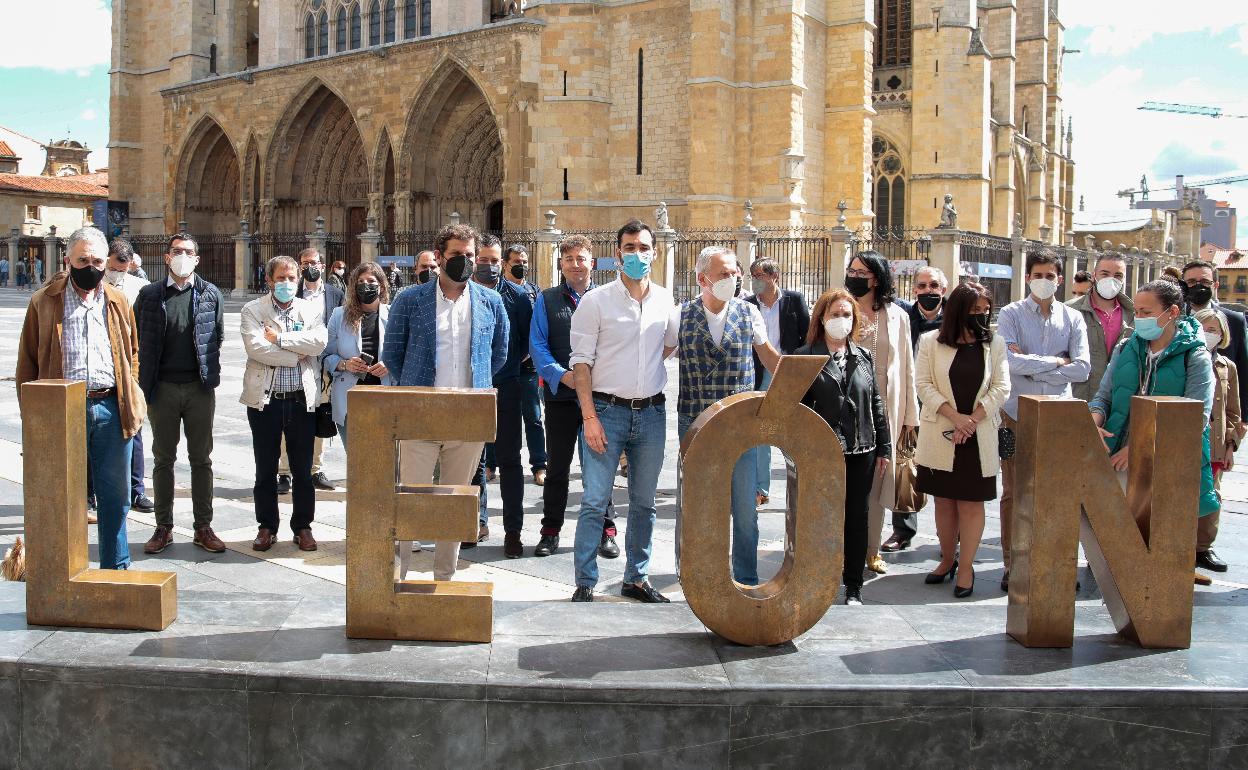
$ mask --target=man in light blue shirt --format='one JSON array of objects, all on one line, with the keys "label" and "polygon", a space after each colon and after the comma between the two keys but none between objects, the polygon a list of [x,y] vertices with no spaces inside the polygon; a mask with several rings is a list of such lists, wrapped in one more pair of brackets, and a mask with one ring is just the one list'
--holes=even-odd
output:
[{"label": "man in light blue shirt", "polygon": [[[1091,369],[1086,325],[1082,314],[1054,299],[1061,274],[1061,261],[1055,254],[1041,252],[1028,255],[1026,266],[1029,296],[1002,309],[999,314],[997,332],[1006,343],[1011,379],[1010,396],[1003,408],[1002,423],[1014,430],[1017,418],[1017,400],[1020,395],[1042,395],[1071,397],[1071,384],[1087,381]],[[1011,560],[1011,538],[1013,507],[1013,460],[1002,460],[1002,493],[1000,501],[1001,544],[1006,572],[1001,582],[1002,590],[1007,590]]]}]

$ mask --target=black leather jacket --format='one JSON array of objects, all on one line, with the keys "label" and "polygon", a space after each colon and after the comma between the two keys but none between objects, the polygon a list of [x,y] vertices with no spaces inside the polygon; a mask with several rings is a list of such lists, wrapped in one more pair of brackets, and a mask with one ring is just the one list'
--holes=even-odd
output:
[{"label": "black leather jacket", "polygon": [[[873,360],[869,352],[850,342],[845,356],[844,370],[830,358],[802,400],[828,423],[840,439],[845,454],[861,454],[873,451],[877,457],[890,457],[892,451],[889,427],[881,396],[875,380]],[[829,355],[828,349],[822,341],[812,346],[804,346],[794,351],[794,355]]]}]

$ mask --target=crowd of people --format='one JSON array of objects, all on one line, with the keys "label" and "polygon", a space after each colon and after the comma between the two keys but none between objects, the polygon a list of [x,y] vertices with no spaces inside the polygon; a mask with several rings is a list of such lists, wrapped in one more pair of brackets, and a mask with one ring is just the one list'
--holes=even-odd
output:
[{"label": "crowd of people", "polygon": [[[844,602],[860,605],[864,572],[887,573],[885,555],[909,549],[919,531],[917,512],[899,504],[898,447],[912,447],[917,470],[906,484],[933,498],[940,559],[926,583],[952,582],[954,597],[971,597],[987,502],[1000,496],[1003,589],[1008,591],[1015,485],[1010,443],[1022,394],[1084,398],[1125,489],[1131,398],[1136,395],[1184,396],[1203,402],[1205,420],[1194,566],[1209,572],[1228,570],[1214,551],[1220,505],[1218,486],[1245,432],[1245,318],[1216,302],[1217,270],[1201,260],[1126,295],[1124,259],[1107,252],[1077,278],[1088,289],[1065,303],[1055,300],[1064,267],[1057,256],[1040,250],[1025,259],[1027,298],[994,311],[991,292],[972,280],[953,287],[940,268],[925,266],[914,277],[912,302],[899,299],[888,260],[874,251],[856,253],[845,269],[844,287],[825,292],[813,303],[782,283],[777,262],[763,257],[744,268],[730,248],[708,247],[695,260],[697,296],[683,304],[650,278],[656,244],[650,226],[632,219],[616,233],[617,280],[594,286],[592,244],[584,235],[568,235],[557,245],[560,282],[542,291],[528,282],[529,253],[463,224],[448,225],[415,261],[415,278],[407,287],[397,265],[331,263],[313,247],[263,265],[266,293],[242,307],[240,331],[247,357],[241,396],[251,431],[255,465],[256,552],[270,550],[280,534],[279,496],[291,494],[290,533],[298,549],[315,551],[316,490],[335,488],[321,469],[322,441],[336,433],[347,451],[366,451],[370,437],[351,431],[347,393],[357,385],[493,388],[498,395],[495,441],[401,441],[397,456],[400,484],[479,485],[481,497],[477,539],[434,544],[434,579],[452,579],[460,550],[488,540],[487,481],[496,472],[502,499],[503,552],[509,558],[523,558],[525,444],[532,481],[542,487],[541,528],[531,555],[544,558],[560,550],[572,460],[579,456],[584,486],[572,536],[576,602],[594,601],[599,558],[619,558],[613,491],[620,462],[628,460],[623,595],[649,604],[669,601],[649,581],[658,479],[665,461],[667,358],[679,359],[675,426],[680,440],[707,408],[730,395],[767,389],[783,355],[827,357],[802,402],[830,426],[841,444],[845,471]],[[190,461],[195,545],[215,553],[226,549],[213,530],[213,426],[225,335],[222,293],[196,273],[199,257],[194,236],[180,232],[167,243],[168,279],[152,284],[132,273],[136,258],[129,244],[87,226],[69,236],[66,267],[32,297],[20,339],[16,383],[64,378],[86,382],[89,495],[98,519],[101,567],[126,570],[130,562],[124,519],[131,508],[154,510],[157,524],[144,552],[159,553],[173,542],[174,459],[183,435]],[[770,500],[771,451],[760,445],[742,454],[731,471],[732,574],[738,584],[758,585],[758,510]],[[153,501],[143,491],[144,420],[150,423]],[[396,562],[404,575],[420,542],[396,545]]]}]

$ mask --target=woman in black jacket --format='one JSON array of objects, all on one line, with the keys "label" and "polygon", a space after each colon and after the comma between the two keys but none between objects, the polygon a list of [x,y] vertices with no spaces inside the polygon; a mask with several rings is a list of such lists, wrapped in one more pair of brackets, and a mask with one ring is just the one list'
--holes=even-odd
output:
[{"label": "woman in black jacket", "polygon": [[842,288],[825,292],[816,303],[807,335],[807,344],[794,351],[794,355],[828,355],[829,359],[803,399],[803,403],[820,415],[832,428],[841,441],[845,462],[845,494],[843,583],[846,587],[845,604],[862,604],[861,590],[867,553],[868,499],[875,477],[887,472],[892,449],[888,424],[874,372],[874,364],[869,352],[855,343],[862,329],[862,319],[853,296]]}]

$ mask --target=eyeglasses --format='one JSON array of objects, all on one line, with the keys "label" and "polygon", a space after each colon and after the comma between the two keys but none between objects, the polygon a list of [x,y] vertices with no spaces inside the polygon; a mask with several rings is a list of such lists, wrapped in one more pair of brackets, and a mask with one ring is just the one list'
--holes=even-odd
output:
[{"label": "eyeglasses", "polygon": [[647,254],[652,251],[652,247],[645,244],[630,244],[621,248],[621,251],[626,254],[633,253]]},{"label": "eyeglasses", "polygon": [[1187,286],[1194,287],[1198,285],[1211,288],[1214,284],[1214,281],[1207,279],[1203,279],[1199,280],[1195,279],[1187,279],[1185,282]]},{"label": "eyeglasses", "polygon": [[190,249],[182,248],[172,248],[169,252],[171,256],[197,256],[196,250]]},{"label": "eyeglasses", "polygon": [[871,271],[851,269],[846,270],[846,277],[861,278],[870,278],[874,275]]}]

